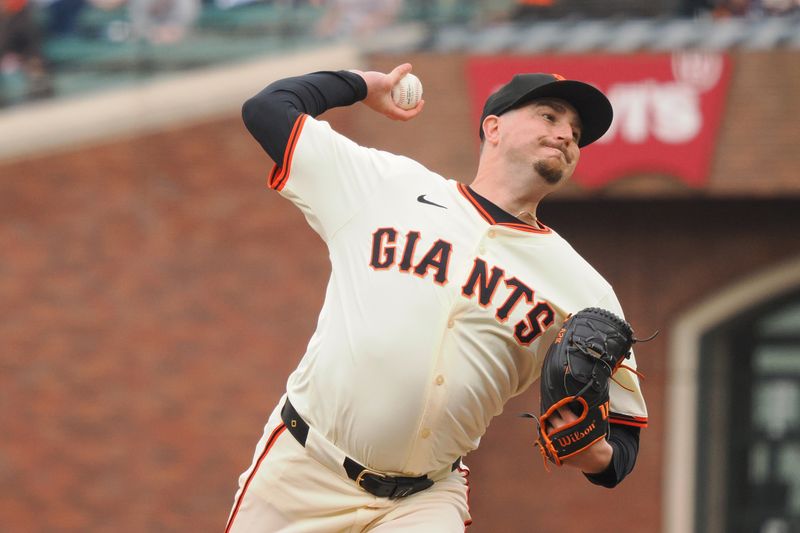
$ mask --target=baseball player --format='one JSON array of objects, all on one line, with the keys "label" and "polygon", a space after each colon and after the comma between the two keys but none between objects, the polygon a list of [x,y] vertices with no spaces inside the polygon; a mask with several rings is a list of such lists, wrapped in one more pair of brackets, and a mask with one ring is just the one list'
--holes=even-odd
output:
[{"label": "baseball player", "polygon": [[[460,458],[476,448],[489,423],[509,399],[525,391],[539,376],[543,358],[567,316],[589,306],[623,314],[612,287],[553,230],[536,218],[537,203],[572,176],[582,148],[598,139],[610,125],[613,110],[605,96],[591,85],[549,74],[519,74],[486,101],[480,127],[482,144],[478,172],[470,186],[442,177],[411,159],[358,145],[315,118],[328,109],[362,102],[375,111],[396,120],[411,120],[422,111],[424,101],[411,110],[400,109],[391,98],[391,89],[412,67],[404,63],[388,73],[352,71],[319,72],[274,82],[244,104],[242,118],[251,133],[275,163],[267,178],[269,186],[297,206],[328,247],[332,270],[317,328],[297,369],[289,376],[286,390],[266,424],[249,468],[242,474],[225,532],[462,531],[469,522],[467,469]],[[582,470],[590,482],[613,488],[632,470],[638,450],[639,428],[646,425],[647,413],[632,357],[610,385],[610,434],[563,462]],[[559,428],[576,419],[570,409],[560,409],[548,422]]]}]

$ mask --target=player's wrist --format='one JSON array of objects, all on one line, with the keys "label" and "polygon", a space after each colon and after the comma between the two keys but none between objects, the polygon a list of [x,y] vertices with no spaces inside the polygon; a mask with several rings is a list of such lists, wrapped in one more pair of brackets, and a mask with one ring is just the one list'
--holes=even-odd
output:
[{"label": "player's wrist", "polygon": [[598,474],[606,470],[612,461],[613,455],[613,448],[606,439],[601,439],[581,452],[565,460],[565,464],[578,468],[585,474]]},{"label": "player's wrist", "polygon": [[365,79],[365,75],[364,71],[356,69],[348,69],[347,71],[360,76]]}]

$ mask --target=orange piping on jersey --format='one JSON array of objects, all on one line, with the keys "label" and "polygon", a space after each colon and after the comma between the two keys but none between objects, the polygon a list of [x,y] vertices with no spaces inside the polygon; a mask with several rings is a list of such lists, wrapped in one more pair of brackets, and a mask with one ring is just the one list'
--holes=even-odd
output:
[{"label": "orange piping on jersey", "polygon": [[297,142],[305,121],[308,115],[303,114],[298,117],[294,124],[287,143],[284,153],[284,159],[281,166],[274,165],[268,177],[268,186],[274,190],[281,191],[287,182],[291,169],[292,158]]},{"label": "orange piping on jersey", "polygon": [[497,225],[503,226],[511,228],[532,233],[546,234],[551,233],[551,229],[540,222],[536,222],[542,226],[542,228],[538,228],[526,224],[510,223],[498,223]]},{"label": "orange piping on jersey", "polygon": [[268,175],[267,180],[267,186],[270,188],[274,188],[273,184],[275,180],[275,176],[281,171],[281,167],[274,163]]},{"label": "orange piping on jersey", "polygon": [[293,155],[301,132],[305,121],[309,115],[301,114],[296,121],[292,130],[284,156],[283,169],[278,183],[276,183],[275,189],[281,191],[288,180],[291,171],[291,167],[293,159]]},{"label": "orange piping on jersey", "polygon": [[459,183],[458,188],[459,192],[472,204],[479,213],[489,224],[507,227],[518,230],[533,233],[544,234],[548,234],[552,232],[550,228],[538,222],[542,227],[541,229],[526,224],[516,223],[497,222],[480,204],[472,195],[466,185]]},{"label": "orange piping on jersey", "polygon": [[244,498],[246,492],[259,467],[278,438],[286,429],[285,424],[281,423],[272,433],[268,439],[264,450],[258,459],[252,471],[249,475],[236,502],[235,506],[232,512],[225,530],[225,533],[229,533]]},{"label": "orange piping on jersey", "polygon": [[639,417],[628,417],[624,415],[616,415],[612,413],[609,416],[609,423],[644,428],[648,427],[648,419]]},{"label": "orange piping on jersey", "polygon": [[[469,476],[470,472],[469,468],[461,464],[457,469],[463,476],[465,480],[466,490],[466,500],[467,512],[470,513],[470,505],[469,501],[470,493],[470,489]],[[472,520],[470,519],[464,522],[465,528],[472,524]]]},{"label": "orange piping on jersey", "polygon": [[493,225],[495,224],[495,220],[490,216],[470,193],[465,184],[459,183],[458,188],[461,193],[476,209],[483,218],[488,222]]}]

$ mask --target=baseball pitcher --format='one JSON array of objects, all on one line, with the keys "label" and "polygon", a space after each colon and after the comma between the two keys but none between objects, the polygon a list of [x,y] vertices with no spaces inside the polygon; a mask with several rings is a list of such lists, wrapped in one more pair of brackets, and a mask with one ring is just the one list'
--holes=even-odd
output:
[{"label": "baseball pitcher", "polygon": [[274,82],[244,104],[242,116],[249,131],[275,163],[266,184],[297,207],[328,247],[332,270],[316,331],[265,427],[249,468],[242,474],[225,532],[462,531],[470,522],[465,455],[476,448],[491,419],[502,412],[504,404],[542,376],[542,406],[538,417],[538,449],[549,463],[579,468],[591,483],[613,488],[633,469],[647,413],[630,347],[635,340],[611,287],[559,234],[536,218],[538,202],[571,178],[582,149],[603,135],[612,121],[612,108],[605,95],[590,85],[551,74],[519,74],[487,99],[478,132],[482,142],[478,171],[470,185],[446,179],[411,159],[356,144],[316,118],[330,108],[362,103],[393,120],[412,120],[423,110],[424,102],[403,110],[391,97],[392,89],[412,68],[404,63],[388,73],[352,71],[319,72]]}]

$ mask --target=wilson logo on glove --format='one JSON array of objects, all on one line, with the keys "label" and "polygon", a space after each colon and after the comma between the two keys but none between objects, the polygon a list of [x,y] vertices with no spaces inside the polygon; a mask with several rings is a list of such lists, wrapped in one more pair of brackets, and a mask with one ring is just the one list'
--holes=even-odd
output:
[{"label": "wilson logo on glove", "polygon": [[586,429],[582,431],[576,431],[566,437],[558,438],[557,441],[560,446],[565,447],[571,444],[576,443],[584,439],[588,435],[595,430],[595,424],[593,421]]},{"label": "wilson logo on glove", "polygon": [[[587,308],[568,318],[548,350],[543,362],[541,374],[541,415],[537,417],[529,412],[521,416],[537,419],[538,427],[537,444],[546,466],[548,460],[560,466],[565,459],[582,451],[601,439],[607,438],[609,430],[609,382],[618,368],[625,368],[642,377],[637,371],[624,365],[623,361],[629,357],[633,343],[651,340],[658,332],[647,339],[636,339],[629,324],[611,312],[598,308]],[[576,420],[555,428],[550,419],[562,408],[567,408],[577,416]]]}]

